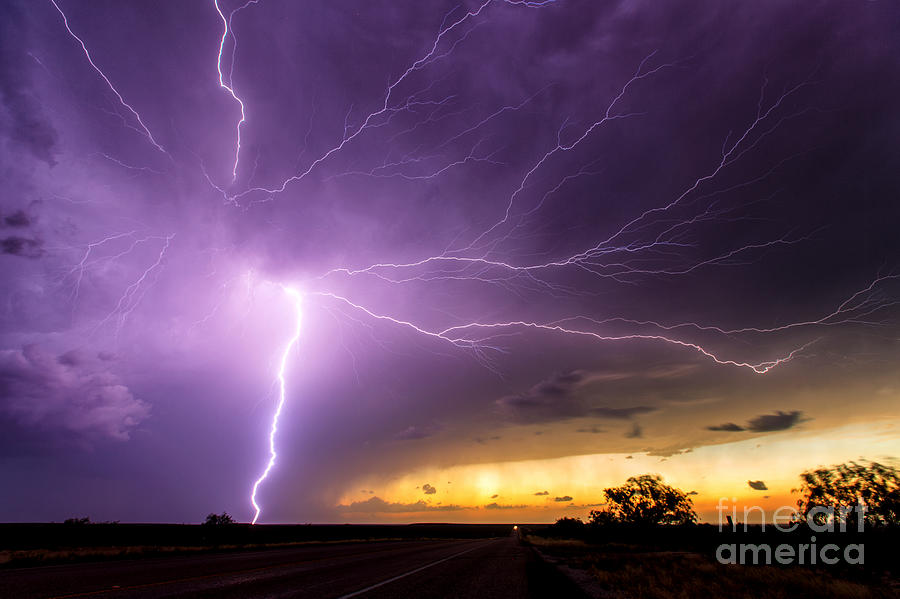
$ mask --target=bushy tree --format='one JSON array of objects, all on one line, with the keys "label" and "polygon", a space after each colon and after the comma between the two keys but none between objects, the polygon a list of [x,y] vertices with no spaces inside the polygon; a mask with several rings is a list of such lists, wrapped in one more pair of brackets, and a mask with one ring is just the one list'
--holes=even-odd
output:
[{"label": "bushy tree", "polygon": [[566,538],[576,538],[582,535],[585,528],[585,524],[580,518],[570,517],[564,517],[557,520],[550,528],[548,532],[550,536]]},{"label": "bushy tree", "polygon": [[691,524],[697,522],[697,516],[693,509],[692,501],[685,492],[664,483],[659,475],[647,474],[629,478],[623,486],[604,489],[604,494],[608,502],[604,509],[590,511],[590,522],[595,525],[618,524],[650,525],[667,524]]},{"label": "bushy tree", "polygon": [[[852,461],[830,467],[805,471],[800,476],[802,485],[797,490],[802,494],[797,503],[802,516],[807,519],[815,508],[833,508],[836,522],[856,526],[861,513],[856,507],[861,504],[865,505],[865,523],[872,525],[888,525],[900,523],[900,475],[896,468],[875,462],[861,463]],[[812,520],[823,525],[829,518],[829,514],[817,509],[812,515]]]},{"label": "bushy tree", "polygon": [[212,527],[225,526],[230,525],[235,523],[234,519],[226,512],[221,513],[223,514],[218,515],[214,513],[209,513],[203,525]]}]

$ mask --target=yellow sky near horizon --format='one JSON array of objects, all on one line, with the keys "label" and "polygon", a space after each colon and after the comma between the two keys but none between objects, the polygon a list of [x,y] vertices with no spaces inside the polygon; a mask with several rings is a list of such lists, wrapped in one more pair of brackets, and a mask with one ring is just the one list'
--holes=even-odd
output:
[{"label": "yellow sky near horizon", "polygon": [[[716,506],[721,497],[737,503],[740,515],[744,505],[762,507],[769,514],[782,505],[795,506],[797,496],[790,491],[799,485],[798,475],[805,469],[862,459],[890,462],[900,455],[900,418],[808,431],[787,431],[701,447],[668,458],[640,453],[607,453],[479,464],[465,464],[449,467],[422,467],[388,478],[373,476],[355,481],[353,489],[342,495],[338,512],[345,522],[404,522],[421,521],[513,523],[518,522],[551,522],[565,515],[587,519],[590,510],[603,502],[603,488],[623,484],[628,477],[646,473],[661,474],[666,482],[690,493],[701,521],[716,522]],[[763,481],[769,490],[753,490],[747,481]],[[426,485],[434,488],[433,493],[425,493]],[[760,518],[755,512],[750,521]]]}]

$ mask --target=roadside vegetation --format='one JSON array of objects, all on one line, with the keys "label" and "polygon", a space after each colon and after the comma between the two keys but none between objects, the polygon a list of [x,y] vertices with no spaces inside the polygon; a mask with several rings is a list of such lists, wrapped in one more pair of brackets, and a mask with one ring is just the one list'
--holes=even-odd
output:
[{"label": "roadside vegetation", "polygon": [[[825,599],[900,597],[900,569],[894,557],[900,534],[900,481],[896,468],[873,462],[851,462],[801,473],[797,518],[791,532],[755,525],[730,525],[700,524],[688,493],[666,484],[660,476],[646,475],[629,478],[623,485],[604,490],[605,505],[591,512],[588,521],[566,516],[548,527],[523,527],[523,538],[577,580],[592,596],[640,599],[672,599],[708,597],[783,599],[808,596]],[[850,545],[864,546],[864,560],[860,563],[781,563],[756,557],[766,555],[759,547],[813,545],[818,548],[832,542],[837,548],[830,555],[838,555]],[[722,563],[722,545],[754,547],[754,562]],[[867,511],[856,509],[861,501],[867,505]],[[831,522],[836,530],[821,532]],[[864,519],[861,533],[858,527],[860,517]]]}]

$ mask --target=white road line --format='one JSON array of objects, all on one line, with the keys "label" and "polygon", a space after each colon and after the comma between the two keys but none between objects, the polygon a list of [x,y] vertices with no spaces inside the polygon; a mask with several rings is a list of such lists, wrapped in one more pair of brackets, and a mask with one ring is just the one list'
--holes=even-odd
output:
[{"label": "white road line", "polygon": [[480,545],[430,563],[415,569],[391,578],[354,592],[342,596],[337,599],[348,599],[362,594],[374,589],[411,575],[454,558],[475,550],[484,546],[482,543]]}]

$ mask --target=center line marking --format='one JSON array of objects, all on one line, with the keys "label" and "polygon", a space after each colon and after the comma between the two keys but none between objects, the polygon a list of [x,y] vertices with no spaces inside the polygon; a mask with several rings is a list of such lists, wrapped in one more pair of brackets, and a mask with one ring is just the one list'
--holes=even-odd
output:
[{"label": "center line marking", "polygon": [[338,599],[348,599],[362,594],[374,589],[411,575],[459,556],[470,552],[483,546],[482,544],[474,547],[430,563],[402,574],[396,576],[365,588],[339,597]]}]

